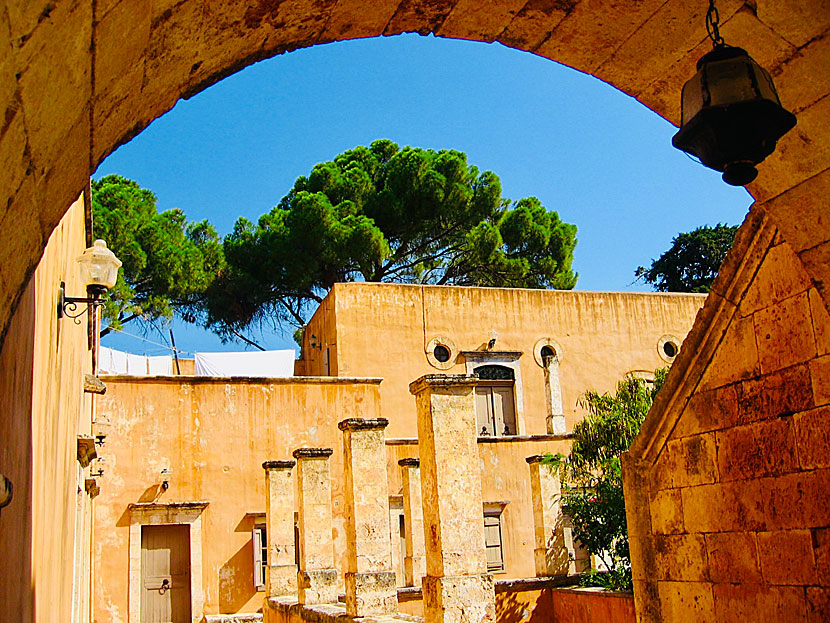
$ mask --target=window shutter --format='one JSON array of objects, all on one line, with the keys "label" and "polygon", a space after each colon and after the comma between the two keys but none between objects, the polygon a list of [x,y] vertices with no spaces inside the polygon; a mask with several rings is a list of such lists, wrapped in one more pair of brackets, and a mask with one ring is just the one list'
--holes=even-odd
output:
[{"label": "window shutter", "polygon": [[252,535],[253,549],[253,574],[254,584],[257,590],[265,590],[265,584],[263,558],[262,554],[264,545],[263,540],[263,529],[258,526],[253,529]]}]

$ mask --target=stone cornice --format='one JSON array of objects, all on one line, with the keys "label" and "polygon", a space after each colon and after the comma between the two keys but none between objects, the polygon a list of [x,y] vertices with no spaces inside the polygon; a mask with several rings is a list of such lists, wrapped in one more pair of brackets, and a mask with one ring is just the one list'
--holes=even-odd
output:
[{"label": "stone cornice", "polygon": [[270,460],[262,463],[262,467],[266,470],[287,469],[293,468],[296,464],[296,460]]},{"label": "stone cornice", "polygon": [[389,423],[388,419],[380,417],[382,418],[350,418],[343,420],[338,423],[339,430],[344,431],[375,430],[382,430],[386,428]]},{"label": "stone cornice", "polygon": [[333,453],[333,448],[299,448],[294,450],[292,454],[294,458],[298,459],[303,458],[329,458]]},{"label": "stone cornice", "polygon": [[478,382],[478,378],[474,375],[460,374],[429,374],[421,377],[410,383],[409,388],[410,393],[414,395],[418,394],[427,389],[443,389],[475,386]]}]

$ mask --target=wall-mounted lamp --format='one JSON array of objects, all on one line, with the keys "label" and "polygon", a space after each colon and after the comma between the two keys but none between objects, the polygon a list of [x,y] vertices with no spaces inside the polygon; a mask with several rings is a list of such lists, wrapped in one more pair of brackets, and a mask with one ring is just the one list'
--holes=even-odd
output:
[{"label": "wall-mounted lamp", "polygon": [[172,470],[169,468],[165,468],[161,470],[162,481],[161,486],[162,491],[166,491],[169,487],[169,481],[172,475]]},{"label": "wall-mounted lamp", "polygon": [[489,340],[487,346],[487,350],[492,350],[495,346],[498,336],[497,330],[493,329],[490,333]]},{"label": "wall-mounted lamp", "polygon": [[[122,263],[107,247],[106,242],[102,240],[96,240],[92,247],[87,248],[77,261],[81,268],[83,281],[87,282],[87,289],[88,297],[65,297],[65,283],[60,284],[58,308],[58,319],[65,315],[74,319],[76,323],[80,324],[80,317],[92,307],[103,305],[101,297],[106,291],[114,286],[117,279],[118,270]],[[78,312],[78,304],[87,304]]]},{"label": "wall-mounted lamp", "polygon": [[12,482],[2,474],[0,474],[0,509],[1,509],[7,506],[11,503],[13,495],[13,489]]},{"label": "wall-mounted lamp", "polygon": [[91,477],[100,477],[104,475],[104,466],[105,462],[106,462],[104,458],[99,456],[96,460],[95,465],[97,471],[89,473]]},{"label": "wall-mounted lamp", "polygon": [[98,415],[93,423],[93,434],[96,446],[102,447],[106,441],[111,424],[109,420],[103,415]]},{"label": "wall-mounted lamp", "polygon": [[319,350],[322,350],[322,346],[317,340],[317,336],[313,334],[312,334],[309,341],[310,343],[311,348],[315,348]]},{"label": "wall-mounted lamp", "polygon": [[753,181],[758,173],[755,167],[774,151],[778,140],[796,125],[796,117],[782,107],[771,76],[742,49],[726,45],[719,32],[719,19],[714,0],[710,0],[706,20],[707,31],[714,48],[697,62],[697,73],[682,88],[682,125],[672,140],[673,146],[698,158],[703,165],[723,173],[722,179],[730,185],[743,186]]}]

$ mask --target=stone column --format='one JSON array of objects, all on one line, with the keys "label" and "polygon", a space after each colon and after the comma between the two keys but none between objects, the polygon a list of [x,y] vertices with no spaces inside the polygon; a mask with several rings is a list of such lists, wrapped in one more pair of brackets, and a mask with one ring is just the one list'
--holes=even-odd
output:
[{"label": "stone column", "polygon": [[334,565],[332,526],[331,485],[329,466],[329,458],[334,451],[330,448],[301,448],[294,451],[293,455],[297,460],[297,485],[299,516],[299,568],[297,578],[299,603],[308,605],[326,603],[336,603],[338,594],[337,575]]},{"label": "stone column", "polygon": [[476,439],[475,396],[476,377],[471,375],[427,375],[410,384],[410,391],[416,398],[421,469],[427,575],[422,579],[425,623],[495,623],[495,597],[493,579],[486,571],[485,543],[482,504],[480,463]]},{"label": "stone column", "polygon": [[266,489],[266,522],[268,570],[267,577],[267,594],[270,597],[297,593],[297,568],[295,560],[294,525],[294,483],[292,469],[297,462],[289,459],[277,461],[266,461],[262,465],[265,471]]},{"label": "stone column", "polygon": [[397,591],[395,574],[391,564],[389,509],[386,463],[386,452],[384,430],[389,422],[384,418],[359,419],[352,418],[339,422],[338,427],[343,433],[347,556],[345,578],[347,614],[353,617],[389,614],[397,611]]},{"label": "stone column", "polygon": [[405,458],[398,461],[401,467],[405,529],[406,533],[406,551],[404,560],[405,586],[421,586],[422,579],[426,572],[425,558],[422,499],[421,488],[420,462],[418,458]]},{"label": "stone column", "polygon": [[535,547],[534,551],[536,575],[540,577],[568,574],[569,558],[565,540],[563,515],[561,509],[561,487],[558,472],[543,464],[544,456],[536,455],[526,458],[530,468],[531,491],[535,531]]},{"label": "stone column", "polygon": [[561,386],[559,372],[559,360],[557,356],[548,356],[543,359],[544,363],[543,367],[545,383],[546,404],[547,408],[546,425],[548,434],[554,434],[561,435],[566,434],[567,430],[566,422],[563,408],[561,392]]}]

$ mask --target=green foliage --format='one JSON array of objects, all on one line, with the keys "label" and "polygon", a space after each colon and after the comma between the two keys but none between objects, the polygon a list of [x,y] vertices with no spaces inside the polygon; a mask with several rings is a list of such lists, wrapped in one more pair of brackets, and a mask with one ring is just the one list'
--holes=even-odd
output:
[{"label": "green foliage", "polygon": [[176,313],[186,320],[194,321],[204,292],[224,266],[224,256],[221,242],[215,230],[207,221],[188,223],[183,213],[177,209],[157,213],[155,194],[130,180],[113,174],[92,182],[92,204],[94,236],[105,240],[110,248],[123,263],[115,287],[108,293],[103,318],[109,324],[102,334],[127,322],[140,318],[150,322],[170,318]]},{"label": "green foliage", "polygon": [[562,477],[562,503],[573,524],[575,536],[590,553],[598,557],[610,571],[606,573],[592,573],[585,577],[586,585],[620,589],[631,589],[631,572],[620,457],[630,446],[639,431],[657,392],[663,384],[668,368],[655,371],[655,379],[652,383],[633,377],[627,377],[618,383],[615,394],[602,394],[587,391],[580,402],[588,411],[586,417],[574,427],[574,439],[569,457],[548,455],[547,462],[552,468],[559,469]]},{"label": "green foliage", "polygon": [[210,288],[207,303],[208,323],[218,332],[243,329],[254,322],[270,318],[302,326],[310,307],[320,302],[334,283],[354,280],[417,283],[572,289],[577,279],[571,268],[577,227],[560,221],[557,213],[547,211],[535,197],[525,198],[512,205],[501,197],[500,179],[493,173],[468,165],[465,153],[449,150],[438,151],[399,146],[388,140],[377,140],[368,147],[358,146],[314,167],[308,176],[299,177],[286,197],[255,224],[239,218],[232,233],[223,240],[228,267]]},{"label": "green foliage", "polygon": [[635,277],[650,284],[656,291],[671,292],[690,292],[701,293],[708,292],[728,251],[731,247],[738,227],[719,224],[714,227],[702,226],[688,233],[682,233],[672,239],[672,246],[657,259],[653,260],[650,268],[638,267],[635,272]]}]

